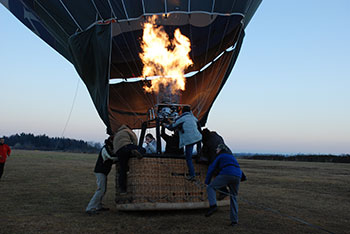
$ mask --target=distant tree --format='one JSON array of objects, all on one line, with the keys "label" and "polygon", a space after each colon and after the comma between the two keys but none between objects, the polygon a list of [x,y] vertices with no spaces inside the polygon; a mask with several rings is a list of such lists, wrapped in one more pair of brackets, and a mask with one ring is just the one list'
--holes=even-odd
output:
[{"label": "distant tree", "polygon": [[22,134],[15,134],[5,138],[6,143],[15,149],[39,150],[62,151],[76,152],[93,153],[97,153],[102,147],[100,143],[89,143],[82,140],[78,140],[66,138],[60,138],[56,137],[52,138],[45,135],[40,135],[36,136],[33,134],[20,133]]}]

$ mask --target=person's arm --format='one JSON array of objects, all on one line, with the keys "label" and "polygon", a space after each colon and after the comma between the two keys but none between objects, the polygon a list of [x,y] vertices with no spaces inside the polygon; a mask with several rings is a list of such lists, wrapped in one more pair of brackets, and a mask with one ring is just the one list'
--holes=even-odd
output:
[{"label": "person's arm", "polygon": [[167,143],[169,140],[170,136],[166,134],[164,125],[161,129],[161,136]]},{"label": "person's arm", "polygon": [[148,143],[149,148],[152,153],[156,153],[157,151],[156,146],[156,142],[154,139],[152,142]]},{"label": "person's arm", "polygon": [[218,156],[214,161],[208,168],[207,175],[206,174],[205,184],[207,184],[207,186],[210,182],[214,171],[215,170],[220,159],[220,156]]},{"label": "person's arm", "polygon": [[127,130],[129,131],[127,131],[133,144],[137,145],[138,144],[137,139],[137,137],[135,133],[130,129]]},{"label": "person's arm", "polygon": [[179,125],[183,124],[183,123],[185,120],[184,116],[181,116],[175,120],[175,122],[169,125],[166,125],[166,128],[170,130],[175,130]]}]

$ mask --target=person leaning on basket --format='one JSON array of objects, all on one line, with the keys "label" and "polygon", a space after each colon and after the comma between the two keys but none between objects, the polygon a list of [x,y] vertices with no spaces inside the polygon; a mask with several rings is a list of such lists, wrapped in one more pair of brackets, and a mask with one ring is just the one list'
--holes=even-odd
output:
[{"label": "person leaning on basket", "polygon": [[113,143],[113,153],[118,157],[119,161],[119,179],[118,177],[119,193],[122,194],[126,194],[127,190],[127,178],[128,164],[129,158],[133,157],[137,157],[138,159],[142,159],[144,152],[145,154],[145,149],[137,145],[137,137],[130,127],[126,125],[122,125],[117,131],[114,136]]},{"label": "person leaning on basket", "polygon": [[[237,161],[230,151],[228,147],[224,144],[220,144],[216,149],[218,156],[210,166],[209,166],[205,181],[205,184],[207,184],[207,191],[209,204],[210,206],[205,216],[208,217],[212,215],[217,210],[216,197],[216,190],[225,186],[228,186],[230,191],[230,217],[231,221],[230,225],[234,226],[238,224],[238,205],[236,197],[238,193],[240,181],[241,181],[242,172],[239,165]],[[211,183],[210,183],[213,173],[215,169],[219,169],[219,173]]]},{"label": "person leaning on basket", "polygon": [[105,194],[107,190],[107,178],[110,171],[111,171],[112,165],[114,163],[119,159],[112,154],[113,150],[112,136],[105,140],[105,144],[102,148],[97,159],[94,171],[96,177],[97,189],[95,193],[91,199],[86,209],[86,213],[89,215],[93,215],[98,214],[99,211],[106,211],[110,209],[103,207],[102,201]]},{"label": "person leaning on basket", "polygon": [[195,180],[195,172],[192,161],[192,157],[193,149],[195,144],[201,141],[202,136],[198,128],[197,122],[198,122],[197,118],[193,115],[189,106],[184,106],[182,110],[181,116],[176,119],[174,123],[164,126],[170,130],[179,129],[179,148],[183,148],[185,145],[185,150],[186,160],[189,172],[189,176],[185,178],[188,180]]}]

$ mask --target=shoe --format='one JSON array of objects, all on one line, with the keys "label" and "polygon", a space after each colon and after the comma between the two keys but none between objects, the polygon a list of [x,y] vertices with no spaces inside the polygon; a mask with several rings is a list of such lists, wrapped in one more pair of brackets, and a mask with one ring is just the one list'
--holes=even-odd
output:
[{"label": "shoe", "polygon": [[142,154],[138,151],[135,149],[133,150],[131,150],[131,155],[137,157],[139,159],[143,158]]},{"label": "shoe", "polygon": [[217,205],[212,205],[214,206],[210,206],[209,209],[205,215],[205,217],[209,217],[210,216],[217,211]]},{"label": "shoe", "polygon": [[95,210],[89,210],[85,212],[90,216],[94,215],[98,215],[99,213]]},{"label": "shoe", "polygon": [[195,176],[186,176],[185,179],[189,181],[195,181]]},{"label": "shoe", "polygon": [[238,222],[232,222],[228,225],[231,226],[233,227],[238,225]]},{"label": "shoe", "polygon": [[97,212],[100,211],[109,211],[111,209],[103,207],[101,208],[96,210]]}]

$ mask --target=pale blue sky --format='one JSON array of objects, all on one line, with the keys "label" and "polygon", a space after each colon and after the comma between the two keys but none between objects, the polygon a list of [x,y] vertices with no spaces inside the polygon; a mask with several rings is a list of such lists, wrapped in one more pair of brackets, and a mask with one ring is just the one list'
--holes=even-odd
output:
[{"label": "pale blue sky", "polygon": [[[296,0],[290,1],[264,0],[247,28],[244,42],[236,64],[227,83],[214,104],[207,123],[207,127],[218,132],[235,152],[288,153],[330,153],[335,154],[350,153],[350,48],[348,44],[350,40],[350,0]],[[0,4],[0,95],[1,99],[0,118],[0,135],[9,135],[22,132],[55,136],[61,136],[64,129],[64,137],[102,142],[106,137],[104,125],[98,116],[86,89],[71,64],[18,21],[7,9]],[[66,128],[65,127],[72,105],[77,85],[78,91],[70,119]]]}]

